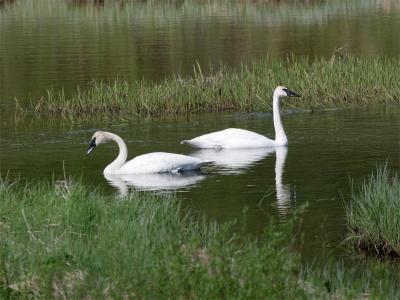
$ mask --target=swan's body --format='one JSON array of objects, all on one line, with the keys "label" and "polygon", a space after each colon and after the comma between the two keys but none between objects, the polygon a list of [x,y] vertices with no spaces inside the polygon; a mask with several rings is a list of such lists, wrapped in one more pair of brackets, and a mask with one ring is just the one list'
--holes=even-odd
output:
[{"label": "swan's body", "polygon": [[212,148],[219,149],[224,148],[228,149],[241,148],[253,148],[274,147],[287,145],[288,141],[282,124],[279,107],[280,99],[283,97],[294,97],[299,96],[286,88],[280,86],[275,89],[273,97],[273,116],[275,131],[275,141],[264,136],[251,131],[240,129],[230,128],[220,131],[207,134],[188,140],[181,141],[181,143],[187,144],[195,148]]},{"label": "swan's body", "polygon": [[208,163],[199,159],[184,155],[171,153],[161,152],[154,152],[151,153],[140,155],[127,162],[117,170],[113,172],[108,166],[104,171],[105,174],[121,174],[144,173],[158,173],[177,172],[195,170]]},{"label": "swan's body", "polygon": [[175,173],[179,172],[199,169],[203,166],[209,163],[209,162],[196,158],[184,155],[171,153],[159,152],[150,153],[138,156],[127,162],[126,163],[127,153],[127,148],[125,142],[118,135],[108,132],[97,131],[93,136],[87,153],[88,155],[97,145],[111,140],[117,143],[119,148],[119,154],[117,158],[104,169],[103,174],[124,174],[147,173],[162,173],[171,172]]},{"label": "swan's body", "polygon": [[212,149],[223,149],[256,148],[271,147],[275,146],[275,141],[267,138],[264,136],[254,132],[242,129],[233,128],[229,128],[224,130],[203,135],[190,140],[181,141],[183,143],[188,144],[195,148]]}]

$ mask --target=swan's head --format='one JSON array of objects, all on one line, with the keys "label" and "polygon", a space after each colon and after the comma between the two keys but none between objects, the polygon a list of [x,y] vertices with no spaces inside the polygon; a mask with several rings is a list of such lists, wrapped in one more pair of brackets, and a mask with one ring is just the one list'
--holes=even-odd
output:
[{"label": "swan's head", "polygon": [[88,150],[87,151],[87,155],[89,155],[94,149],[95,148],[102,143],[104,143],[107,139],[105,132],[101,131],[98,131],[94,133],[91,139]]},{"label": "swan's head", "polygon": [[295,93],[296,92],[291,91],[287,88],[283,86],[279,86],[275,89],[274,94],[275,95],[279,97],[299,97],[301,96]]}]

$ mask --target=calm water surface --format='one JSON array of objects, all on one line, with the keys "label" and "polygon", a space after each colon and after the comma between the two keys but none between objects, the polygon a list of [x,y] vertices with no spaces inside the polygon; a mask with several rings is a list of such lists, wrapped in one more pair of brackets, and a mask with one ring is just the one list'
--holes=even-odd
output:
[{"label": "calm water surface", "polygon": [[40,97],[48,88],[63,89],[70,94],[78,84],[83,86],[94,79],[114,79],[118,76],[130,80],[145,78],[151,80],[160,80],[178,73],[184,75],[193,73],[193,66],[198,62],[206,73],[210,65],[217,69],[220,62],[233,66],[269,55],[273,58],[283,58],[291,54],[312,57],[330,57],[336,48],[344,46],[346,51],[358,56],[398,56],[400,52],[400,0],[359,0],[303,1],[309,5],[286,3],[292,1],[275,1],[279,4],[245,1],[197,1],[193,0],[179,1],[93,1],[104,5],[87,4],[88,1],[40,0],[16,0],[0,7],[0,104],[14,106],[14,97],[24,102],[31,96]]},{"label": "calm water surface", "polygon": [[[358,183],[376,169],[376,163],[387,163],[392,170],[399,170],[400,108],[395,106],[304,113],[287,113],[283,118],[290,145],[286,148],[245,151],[193,151],[178,141],[229,127],[239,127],[274,136],[271,114],[242,114],[228,113],[165,119],[100,122],[95,124],[71,125],[58,120],[26,118],[14,118],[14,98],[25,104],[31,96],[38,97],[45,94],[47,88],[64,89],[67,94],[93,80],[124,78],[130,80],[145,79],[157,81],[178,73],[184,76],[193,72],[193,66],[197,61],[205,72],[218,67],[220,62],[233,66],[268,55],[274,59],[283,58],[290,54],[329,58],[336,47],[346,46],[346,50],[358,56],[398,56],[400,52],[400,2],[396,0],[364,0],[313,1],[309,4],[279,4],[221,1],[110,1],[103,5],[93,5],[83,1],[43,0],[17,0],[0,2],[0,175],[19,176],[30,181],[62,177],[64,165],[66,175],[81,177],[85,182],[101,186],[110,194],[124,194],[136,189],[156,190],[160,193],[176,193],[185,205],[219,222],[242,218],[243,207],[248,207],[247,217],[248,231],[256,235],[267,225],[271,216],[285,220],[299,204],[310,203],[301,226],[305,236],[303,254],[322,257],[340,242],[345,234],[342,201],[350,198],[350,177]],[[122,136],[128,144],[129,157],[160,150],[188,154],[215,161],[202,172],[173,176],[165,175],[131,176],[127,178],[103,178],[102,169],[116,156],[117,148],[113,144],[102,145],[88,158],[85,153],[91,136],[96,129],[110,130]]]},{"label": "calm water surface", "polygon": [[[304,253],[310,257],[331,251],[345,235],[342,201],[350,198],[350,177],[357,183],[376,169],[376,165],[387,161],[390,169],[399,171],[400,111],[399,105],[372,108],[335,110],[318,112],[285,113],[283,119],[289,142],[288,148],[230,151],[194,151],[186,146],[180,145],[179,141],[212,131],[232,127],[238,127],[256,131],[272,137],[274,133],[271,114],[214,114],[170,119],[104,123],[89,125],[68,125],[58,121],[25,119],[17,121],[4,112],[1,116],[0,163],[1,172],[35,181],[43,178],[62,177],[64,164],[66,175],[81,176],[85,182],[101,186],[109,193],[117,194],[140,190],[162,189],[161,193],[176,193],[186,205],[210,218],[221,222],[242,218],[243,207],[248,207],[247,217],[248,231],[255,234],[259,233],[272,215],[284,221],[294,208],[308,201],[309,206],[304,216],[302,231],[305,235]],[[129,158],[145,153],[160,150],[188,154],[213,160],[214,164],[202,172],[176,176],[164,175],[132,176],[128,178],[111,178],[111,184],[102,176],[102,170],[117,154],[117,147],[113,144],[100,145],[88,158],[85,154],[91,136],[96,129],[113,131],[125,139],[129,150]]]}]

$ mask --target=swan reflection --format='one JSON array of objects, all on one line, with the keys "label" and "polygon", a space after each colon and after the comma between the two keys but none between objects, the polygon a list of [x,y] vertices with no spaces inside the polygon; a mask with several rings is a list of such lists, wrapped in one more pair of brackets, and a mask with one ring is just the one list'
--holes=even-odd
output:
[{"label": "swan reflection", "polygon": [[[280,216],[285,217],[290,211],[292,204],[292,195],[290,185],[284,184],[283,181],[284,168],[288,150],[284,145],[283,147],[276,147],[257,149],[223,149],[218,151],[211,149],[202,149],[192,153],[192,156],[206,160],[213,161],[213,164],[219,168],[218,173],[227,174],[236,174],[243,173],[247,169],[261,160],[271,155],[275,152],[276,157],[275,166],[276,207]],[[129,192],[129,188],[132,187],[138,190],[157,191],[175,191],[184,188],[189,188],[207,177],[202,173],[197,171],[195,172],[171,173],[138,174],[120,175],[115,174],[104,175],[107,181],[114,187],[118,189],[120,195],[125,197]],[[265,170],[265,172],[270,172],[273,170]]]},{"label": "swan reflection", "polygon": [[197,158],[208,161],[212,161],[212,163],[220,168],[219,172],[223,174],[238,174],[242,173],[251,166],[257,162],[265,158],[276,151],[274,147],[270,147],[268,148],[240,149],[223,149],[219,150],[211,149],[200,149],[193,152],[190,155]]},{"label": "swan reflection", "polygon": [[275,172],[275,180],[276,192],[277,208],[278,212],[281,216],[285,216],[291,208],[291,195],[290,186],[282,183],[282,177],[284,169],[285,162],[288,150],[287,147],[278,147],[274,149],[276,153]]},{"label": "swan reflection", "polygon": [[162,173],[128,174],[103,174],[106,179],[113,187],[117,188],[121,196],[127,195],[129,191],[129,187],[133,187],[139,190],[168,191],[174,191],[184,187],[191,186],[207,177],[200,172],[184,172],[182,173]]}]

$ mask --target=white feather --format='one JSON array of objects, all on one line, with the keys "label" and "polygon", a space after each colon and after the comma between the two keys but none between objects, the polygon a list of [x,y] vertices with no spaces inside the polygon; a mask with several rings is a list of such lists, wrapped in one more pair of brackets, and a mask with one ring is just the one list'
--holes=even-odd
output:
[{"label": "white feather", "polygon": [[231,128],[203,135],[189,140],[185,140],[180,143],[187,144],[195,148],[203,148],[208,149],[212,148],[216,149],[220,149],[224,148],[229,149],[252,148],[260,148],[269,147],[286,146],[288,141],[281,121],[279,106],[281,96],[282,97],[286,97],[299,96],[284,87],[279,86],[274,90],[273,101],[273,117],[275,132],[275,141],[257,133],[250,131],[241,129]]},{"label": "white feather", "polygon": [[103,174],[124,174],[147,173],[163,173],[170,172],[175,173],[199,169],[210,162],[189,156],[173,153],[157,152],[140,155],[127,162],[126,163],[127,153],[127,148],[125,142],[118,135],[108,132],[97,131],[93,136],[87,154],[90,154],[95,147],[102,143],[109,141],[113,141],[117,143],[119,148],[119,153],[117,158],[104,169]]}]

